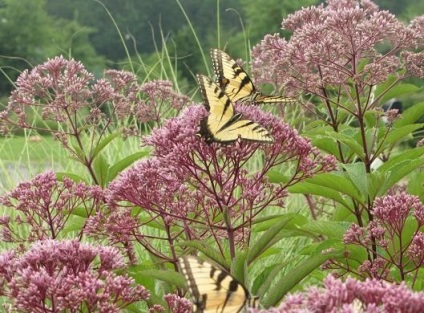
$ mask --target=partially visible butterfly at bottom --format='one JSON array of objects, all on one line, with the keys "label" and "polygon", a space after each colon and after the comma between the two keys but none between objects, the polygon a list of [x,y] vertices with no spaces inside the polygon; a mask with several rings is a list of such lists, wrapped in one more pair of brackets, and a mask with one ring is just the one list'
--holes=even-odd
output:
[{"label": "partially visible butterfly at bottom", "polygon": [[186,279],[188,287],[193,298],[193,312],[198,313],[237,313],[246,312],[247,307],[255,307],[257,298],[251,298],[246,288],[232,276],[227,272],[223,270],[211,263],[192,256],[186,256],[179,259],[179,265],[182,273]]}]

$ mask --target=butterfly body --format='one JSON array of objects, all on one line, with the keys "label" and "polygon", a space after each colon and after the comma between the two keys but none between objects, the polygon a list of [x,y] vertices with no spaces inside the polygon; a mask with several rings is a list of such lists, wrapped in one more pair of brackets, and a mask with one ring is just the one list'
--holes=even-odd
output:
[{"label": "butterfly body", "polygon": [[214,82],[207,77],[202,75],[198,75],[199,86],[203,97],[205,107],[208,111],[209,115],[201,120],[200,125],[200,134],[208,143],[213,142],[230,143],[235,141],[239,138],[252,141],[263,142],[272,142],[273,139],[270,133],[263,127],[257,123],[244,118],[241,114],[235,111],[233,103],[223,90]]},{"label": "butterfly body", "polygon": [[217,49],[212,49],[211,52],[214,70],[219,86],[233,102],[266,103],[291,103],[297,101],[293,98],[289,98],[280,96],[273,96],[265,95],[258,91],[250,78],[244,69],[226,53]]},{"label": "butterfly body", "polygon": [[248,292],[242,284],[229,274],[211,263],[203,261],[196,257],[192,256],[186,256],[179,259],[179,264],[181,271],[185,277],[190,291],[194,299],[193,303],[194,305],[193,312],[198,313],[237,313],[244,312],[249,299],[250,299]]}]

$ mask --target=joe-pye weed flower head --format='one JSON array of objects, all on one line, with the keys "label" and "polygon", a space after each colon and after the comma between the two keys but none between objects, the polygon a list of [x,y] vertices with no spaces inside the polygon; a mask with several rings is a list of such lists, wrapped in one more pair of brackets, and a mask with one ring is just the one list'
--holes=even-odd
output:
[{"label": "joe-pye weed flower head", "polygon": [[[52,134],[62,145],[71,156],[86,167],[95,184],[102,185],[102,180],[93,168],[93,164],[105,145],[104,138],[111,134],[122,134],[126,137],[131,136],[139,136],[142,132],[141,125],[148,130],[148,122],[159,125],[168,117],[178,113],[181,108],[189,102],[188,97],[180,95],[172,89],[172,83],[165,81],[151,81],[141,86],[137,81],[137,77],[131,72],[112,70],[105,71],[105,78],[95,79],[93,75],[87,71],[81,63],[72,59],[68,60],[62,57],[56,57],[30,70],[25,70],[19,77],[17,81],[17,88],[11,93],[7,108],[0,113],[0,130],[4,133],[13,131],[14,127]],[[36,123],[35,116],[39,116],[41,121]]]},{"label": "joe-pye weed flower head", "polygon": [[324,287],[310,287],[306,291],[288,295],[278,307],[265,310],[252,310],[253,313],[289,313],[312,312],[338,312],[351,313],[362,312],[366,313],[389,312],[402,312],[417,313],[422,312],[422,307],[424,304],[424,296],[422,292],[413,292],[403,283],[399,285],[373,279],[368,279],[363,282],[349,277],[345,282],[330,275],[324,281]]},{"label": "joe-pye weed flower head", "polygon": [[[137,77],[131,72],[112,70],[105,71],[105,78],[95,79],[93,75],[86,70],[82,63],[72,59],[68,60],[60,56],[49,60],[31,70],[26,70],[18,77],[16,90],[12,91],[7,108],[1,114],[3,128],[14,125],[24,128],[33,128],[46,131],[64,133],[73,137],[83,131],[82,127],[89,125],[106,128],[114,123],[135,117],[141,122],[153,121],[159,123],[170,114],[169,109],[173,108],[177,112],[189,102],[188,98],[175,92],[172,88],[172,84],[167,81],[151,81],[141,86],[137,81]],[[61,130],[38,128],[29,123],[30,116],[30,108],[40,111],[43,121],[61,123]]]},{"label": "joe-pye weed flower head", "polygon": [[362,265],[358,268],[359,272],[355,272],[355,268],[347,268],[343,265],[336,262],[329,267],[336,268],[340,267],[348,272],[351,271],[360,276],[382,279],[390,281],[399,279],[404,280],[410,277],[414,283],[416,279],[415,273],[420,270],[424,262],[424,255],[421,249],[423,246],[423,232],[420,230],[424,224],[424,205],[417,196],[409,195],[403,192],[402,193],[378,198],[374,201],[372,212],[374,218],[367,226],[361,227],[353,223],[343,236],[343,242],[346,244],[359,246],[371,253],[375,253],[375,258],[370,260],[365,260]]},{"label": "joe-pye weed flower head", "polygon": [[[410,51],[423,45],[422,17],[416,18],[408,27],[396,19],[394,15],[386,11],[381,11],[372,1],[341,0],[328,0],[326,6],[322,5],[302,9],[288,16],[282,23],[283,28],[292,32],[291,38],[287,41],[278,35],[267,35],[260,44],[253,49],[253,71],[258,82],[272,82],[280,86],[286,86],[288,92],[295,93],[304,92],[316,95],[328,101],[334,92],[356,105],[361,96],[368,100],[373,86],[384,81],[392,74],[397,81],[412,76],[423,77],[424,53]],[[389,46],[384,52],[380,52],[379,47],[382,43]],[[372,101],[363,103],[366,107],[374,105]],[[356,93],[350,93],[353,87]],[[346,105],[343,101],[340,105]]]},{"label": "joe-pye weed flower head", "polygon": [[0,292],[12,300],[13,312],[62,312],[66,311],[79,312],[91,311],[102,312],[119,312],[129,304],[139,301],[146,301],[150,296],[148,291],[143,286],[135,285],[134,280],[125,275],[119,276],[113,271],[124,268],[125,263],[123,258],[115,248],[82,244],[75,240],[64,241],[42,240],[34,244],[24,253],[20,256],[7,252],[0,255],[0,279],[2,283]]},{"label": "joe-pye weed flower head", "polygon": [[[200,121],[207,113],[202,106],[191,106],[184,110],[180,116],[169,120],[160,128],[155,129],[152,134],[144,139],[145,144],[153,147],[153,158],[139,163],[123,173],[108,186],[108,202],[113,208],[109,220],[116,214],[126,215],[120,210],[129,210],[124,206],[139,206],[153,220],[159,218],[165,227],[173,228],[172,236],[167,239],[173,242],[182,234],[184,239],[200,239],[213,237],[220,247],[220,238],[228,238],[233,249],[235,244],[249,244],[249,229],[254,218],[269,206],[282,206],[287,193],[287,187],[317,173],[333,170],[335,166],[334,158],[322,156],[314,149],[307,140],[298,135],[296,131],[270,113],[266,113],[254,106],[236,106],[237,110],[247,118],[266,126],[271,132],[275,140],[270,145],[239,140],[229,146],[216,143],[207,144],[204,139],[197,135]],[[280,167],[285,168],[285,173],[289,178],[287,183],[276,184],[270,183],[266,175],[269,170]],[[263,162],[253,171],[249,172],[245,165],[252,161],[252,156],[262,154]],[[143,234],[133,231],[139,235],[133,237],[143,238]],[[136,222],[127,225],[137,225],[137,230],[140,225]]]},{"label": "joe-pye weed flower head", "polygon": [[[6,214],[0,221],[1,240],[8,242],[22,243],[29,242],[33,242],[39,240],[60,238],[62,232],[72,218],[73,214],[78,210],[87,216],[89,216],[101,210],[104,204],[104,192],[99,186],[89,186],[83,183],[77,183],[68,178],[64,178],[63,181],[58,180],[55,173],[51,171],[47,171],[40,174],[29,181],[20,183],[16,188],[0,198],[0,203],[4,206]],[[26,229],[25,233],[20,229],[25,225]],[[82,230],[78,236],[83,235]],[[5,216],[13,216],[8,218]]]}]

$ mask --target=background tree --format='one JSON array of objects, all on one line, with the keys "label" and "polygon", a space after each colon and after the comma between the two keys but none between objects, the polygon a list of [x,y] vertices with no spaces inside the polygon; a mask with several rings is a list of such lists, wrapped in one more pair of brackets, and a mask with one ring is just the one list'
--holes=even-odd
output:
[{"label": "background tree", "polygon": [[[83,27],[77,23],[58,19],[48,15],[45,9],[46,0],[23,0],[19,1],[9,0],[0,0],[0,21],[1,25],[0,38],[1,45],[0,48],[0,67],[3,72],[3,78],[0,82],[0,91],[2,96],[7,95],[12,88],[12,84],[23,69],[25,69],[42,62],[47,58],[60,54],[70,55],[84,62],[94,65],[103,66],[103,58],[96,55],[88,39],[88,35],[91,31],[88,27]],[[74,46],[76,50],[72,52]]]}]

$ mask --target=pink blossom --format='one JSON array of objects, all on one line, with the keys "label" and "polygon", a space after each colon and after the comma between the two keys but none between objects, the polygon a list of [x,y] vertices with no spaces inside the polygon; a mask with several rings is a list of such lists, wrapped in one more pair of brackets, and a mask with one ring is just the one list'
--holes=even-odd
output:
[{"label": "pink blossom", "polygon": [[[140,125],[146,126],[145,122],[153,122],[159,125],[166,119],[177,114],[189,101],[188,97],[179,94],[172,89],[172,83],[165,81],[154,81],[141,85],[137,81],[137,77],[132,73],[122,71],[110,70],[105,73],[105,77],[95,80],[93,75],[87,71],[81,63],[74,60],[67,60],[62,57],[56,57],[21,74],[17,80],[17,88],[12,92],[6,109],[0,113],[0,130],[4,133],[13,132],[16,127],[27,129],[37,132],[51,133],[71,155],[86,167],[94,183],[100,186],[104,183],[93,168],[94,160],[99,154],[99,145],[104,137],[108,134],[120,131],[126,136],[134,135],[141,136]],[[44,123],[32,124],[34,112],[39,112]]]},{"label": "pink blossom", "polygon": [[[0,223],[0,227],[8,231],[8,241],[16,242],[29,241],[34,241],[44,239],[54,239],[58,237],[66,226],[71,215],[75,213],[75,210],[84,210],[84,214],[88,216],[100,210],[103,205],[104,194],[102,189],[97,186],[89,186],[83,183],[76,183],[68,178],[64,178],[63,181],[59,181],[56,176],[51,170],[38,175],[30,181],[21,183],[13,190],[0,198],[0,203],[13,212],[10,213],[13,217],[13,222],[9,219],[7,223]],[[25,237],[18,227],[25,224],[28,228],[28,233]]]},{"label": "pink blossom", "polygon": [[[415,281],[417,277],[416,272],[421,270],[421,267],[424,261],[424,256],[422,252],[424,245],[423,234],[419,231],[423,224],[424,205],[417,196],[409,195],[403,191],[399,194],[388,195],[384,197],[376,198],[372,209],[373,219],[365,226],[361,227],[353,223],[342,238],[345,244],[355,245],[362,248],[366,253],[367,257],[357,269],[363,277],[371,277],[391,281],[400,279],[393,273],[399,273],[403,281],[409,278]],[[352,269],[343,262],[332,260],[330,263],[332,269],[341,269],[344,271],[351,271],[357,274],[356,269]]]},{"label": "pink blossom", "polygon": [[[355,101],[350,94],[351,85],[354,81],[356,92],[361,96],[368,97],[369,87],[384,81],[391,75],[395,75],[399,80],[412,75],[422,77],[422,58],[419,53],[407,52],[415,49],[422,41],[422,19],[415,19],[408,28],[387,11],[382,11],[371,1],[342,0],[338,1],[327,1],[327,6],[322,5],[305,8],[289,15],[282,23],[283,28],[293,32],[289,42],[277,35],[266,35],[260,44],[255,47],[252,52],[253,60],[253,67],[252,71],[258,82],[269,82],[285,88],[288,94],[294,94],[304,91],[328,100],[328,91],[336,89],[347,99]],[[390,47],[384,55],[377,50],[377,46],[383,42]],[[398,53],[402,51],[405,53],[403,57]],[[405,67],[409,69],[407,72],[403,71]]]},{"label": "pink blossom", "polygon": [[277,307],[264,310],[252,310],[253,313],[284,313],[319,312],[325,313],[330,312],[374,312],[400,312],[417,313],[422,312],[422,307],[424,304],[424,294],[421,292],[414,292],[406,287],[404,283],[399,284],[399,285],[373,279],[371,280],[359,281],[349,277],[345,282],[330,275],[325,279],[323,288],[311,287],[305,291],[286,296],[282,303]]},{"label": "pink blossom", "polygon": [[[329,171],[335,168],[334,158],[323,156],[293,129],[276,117],[253,106],[237,106],[237,110],[246,117],[266,126],[273,134],[275,142],[268,145],[240,140],[231,145],[222,145],[217,143],[207,144],[197,133],[200,120],[207,113],[201,106],[190,106],[177,117],[169,120],[160,128],[153,130],[152,134],[144,139],[145,144],[153,147],[153,158],[140,162],[123,173],[108,186],[107,201],[113,209],[104,222],[94,223],[106,231],[108,237],[114,236],[111,230],[115,221],[118,226],[113,228],[120,234],[124,232],[150,249],[151,245],[144,239],[145,233],[139,230],[142,224],[133,213],[133,222],[127,221],[130,215],[124,212],[135,206],[143,208],[143,212],[147,213],[150,221],[161,220],[160,224],[175,230],[166,237],[160,239],[175,242],[179,234],[184,234],[185,239],[200,239],[206,236],[213,236],[219,245],[221,237],[230,238],[233,244],[244,244],[248,239],[251,220],[271,205],[281,205],[287,194],[287,187],[317,173]],[[265,174],[274,167],[287,164],[285,175],[289,178],[287,183],[271,184]],[[263,154],[264,165],[255,172],[248,172],[244,166],[255,153]],[[90,232],[96,232],[94,224],[89,223]],[[128,227],[119,223],[119,219],[126,220]],[[226,219],[218,218],[226,215]]]},{"label": "pink blossom", "polygon": [[[97,112],[98,116],[102,112],[108,111],[109,115],[102,115],[104,120],[114,121],[114,116],[118,120],[123,120],[132,116],[137,116],[141,119],[146,120],[140,113],[145,105],[155,112],[154,120],[163,119],[172,114],[170,108],[174,109],[173,115],[188,102],[188,97],[177,94],[172,88],[172,84],[167,81],[153,81],[139,86],[136,76],[132,73],[123,71],[110,70],[105,73],[105,77],[94,81],[94,76],[86,70],[82,64],[72,59],[67,60],[61,56],[51,59],[29,71],[25,71],[17,78],[17,89],[12,92],[7,109],[1,115],[4,125],[17,125],[24,128],[33,128],[28,122],[27,107],[37,108],[41,110],[43,120],[63,123],[65,133],[75,135],[75,129],[85,125],[84,120],[91,121],[97,121],[96,125],[102,125],[102,119],[93,117],[93,112]],[[84,112],[88,107],[92,113],[87,116]],[[13,122],[12,115],[18,116],[18,122]],[[142,94],[148,96],[144,99],[139,99]],[[79,120],[73,120],[73,116],[78,116]],[[50,128],[44,131],[52,131]]]},{"label": "pink blossom", "polygon": [[405,65],[406,65],[407,73],[413,76],[421,78],[424,78],[424,53],[422,52],[413,53],[408,51],[404,51],[401,55],[403,57]]},{"label": "pink blossom", "polygon": [[155,304],[153,305],[149,308],[148,313],[163,313],[165,310],[162,306],[158,304]]},{"label": "pink blossom", "polygon": [[410,245],[407,252],[408,256],[419,266],[421,266],[424,262],[424,233],[422,232],[417,232],[414,236]]},{"label": "pink blossom", "polygon": [[420,225],[423,225],[424,221],[424,206],[417,196],[413,196],[402,193],[397,195],[383,197],[375,199],[374,206],[372,211],[376,218],[377,218],[382,222],[388,224],[392,228],[399,234],[400,234],[406,220],[408,216],[412,213],[415,218],[416,218]]},{"label": "pink blossom", "polygon": [[184,298],[182,298],[174,294],[168,294],[164,296],[164,298],[168,305],[170,313],[192,313],[192,304],[188,299]]},{"label": "pink blossom", "polygon": [[242,140],[231,145],[226,146],[216,143],[207,145],[197,136],[199,121],[207,114],[203,107],[192,106],[183,111],[179,117],[169,120],[162,128],[156,129],[144,140],[147,145],[154,146],[154,155],[167,159],[175,164],[181,164],[185,167],[190,166],[195,166],[194,162],[196,157],[201,161],[214,158],[216,154],[225,158],[237,158],[239,162],[250,157],[256,151],[263,151],[265,158],[265,171],[278,164],[296,161],[300,170],[297,174],[304,177],[313,175],[316,171],[330,171],[336,168],[335,158],[323,156],[316,151],[306,139],[298,135],[297,131],[272,114],[263,112],[257,107],[240,105],[235,108],[245,117],[265,126],[272,134],[275,140],[273,144],[262,144],[247,142]]},{"label": "pink blossom", "polygon": [[360,242],[365,233],[364,229],[358,225],[356,224],[351,224],[351,225],[347,231],[345,233],[343,237],[343,241],[345,244],[356,243]]},{"label": "pink blossom", "polygon": [[[71,310],[75,312],[83,312],[84,308],[91,311],[106,312],[118,312],[128,304],[140,301],[146,301],[149,297],[149,293],[144,287],[135,285],[134,280],[126,276],[119,276],[113,271],[123,268],[124,263],[122,257],[116,249],[108,247],[98,247],[80,243],[76,241],[64,241],[44,240],[36,243],[20,257],[5,253],[0,256],[0,263],[3,259],[3,269],[0,273],[0,281],[4,281],[3,292],[12,302],[8,303],[17,311],[46,312],[62,312],[66,310]],[[100,266],[94,261],[99,256]]]}]

